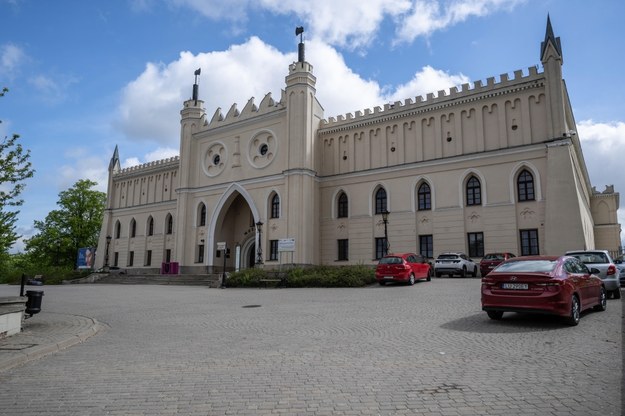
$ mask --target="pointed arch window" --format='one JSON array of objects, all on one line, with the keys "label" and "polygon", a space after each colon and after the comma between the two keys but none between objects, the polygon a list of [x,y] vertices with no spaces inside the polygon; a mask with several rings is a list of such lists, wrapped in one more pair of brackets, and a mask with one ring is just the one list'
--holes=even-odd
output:
[{"label": "pointed arch window", "polygon": [[466,205],[469,206],[481,205],[481,185],[479,180],[475,176],[471,176],[467,182],[466,187]]},{"label": "pointed arch window", "polygon": [[338,200],[338,207],[337,214],[338,218],[347,218],[348,216],[348,199],[347,195],[343,192],[340,193]]},{"label": "pointed arch window", "polygon": [[271,202],[271,217],[269,218],[279,218],[280,216],[280,198],[278,194],[276,194],[272,197]]},{"label": "pointed arch window", "polygon": [[171,214],[168,214],[166,220],[166,234],[172,234],[173,232],[173,218]]},{"label": "pointed arch window", "polygon": [[379,188],[376,193],[375,196],[375,214],[381,214],[386,211],[387,211],[387,196],[386,192],[384,188]]},{"label": "pointed arch window", "polygon": [[153,236],[154,232],[154,220],[152,216],[151,215],[148,219],[147,228],[147,235],[149,236]]},{"label": "pointed arch window", "polygon": [[121,237],[121,223],[118,221],[117,220],[115,227],[115,238],[118,239]]},{"label": "pointed arch window", "polygon": [[531,201],[535,200],[534,181],[533,175],[529,171],[525,169],[518,175],[517,181],[517,189],[518,201]]},{"label": "pointed arch window", "polygon": [[431,190],[428,184],[424,182],[419,186],[418,191],[418,210],[420,211],[427,210],[431,210]]},{"label": "pointed arch window", "polygon": [[133,238],[136,236],[136,222],[134,218],[132,218],[130,224],[130,237]]},{"label": "pointed arch window", "polygon": [[206,224],[206,205],[203,203],[202,202],[200,207],[199,214],[199,221],[198,225],[201,226],[205,226]]}]

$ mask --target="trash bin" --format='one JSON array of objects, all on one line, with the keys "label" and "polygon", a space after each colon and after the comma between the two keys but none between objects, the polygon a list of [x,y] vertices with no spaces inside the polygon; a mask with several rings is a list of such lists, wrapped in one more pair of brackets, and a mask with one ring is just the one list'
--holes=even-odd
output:
[{"label": "trash bin", "polygon": [[31,316],[31,317],[35,314],[39,313],[41,310],[42,296],[43,298],[44,292],[42,291],[29,290],[25,292],[28,299],[27,299],[25,312]]}]

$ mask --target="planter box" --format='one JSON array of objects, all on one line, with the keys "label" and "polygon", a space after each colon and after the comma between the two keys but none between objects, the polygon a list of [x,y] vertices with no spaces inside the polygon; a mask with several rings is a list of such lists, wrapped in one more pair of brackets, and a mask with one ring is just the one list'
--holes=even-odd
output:
[{"label": "planter box", "polygon": [[15,297],[6,297],[0,298],[0,339],[19,333],[22,327],[22,323],[24,319],[24,313],[26,306],[27,298],[17,296]]}]

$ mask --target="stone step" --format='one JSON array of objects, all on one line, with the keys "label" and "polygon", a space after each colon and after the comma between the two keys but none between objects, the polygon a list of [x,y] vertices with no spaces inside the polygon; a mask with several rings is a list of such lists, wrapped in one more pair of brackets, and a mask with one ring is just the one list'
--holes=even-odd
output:
[{"label": "stone step", "polygon": [[221,276],[217,274],[205,275],[131,275],[109,274],[108,276],[104,276],[93,283],[108,284],[148,284],[171,285],[192,285],[212,287],[219,287],[221,280]]}]

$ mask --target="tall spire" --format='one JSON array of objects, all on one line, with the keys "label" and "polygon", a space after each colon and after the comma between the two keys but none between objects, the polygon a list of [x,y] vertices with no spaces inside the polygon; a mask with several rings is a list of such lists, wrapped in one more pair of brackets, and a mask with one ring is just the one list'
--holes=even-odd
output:
[{"label": "tall spire", "polygon": [[549,44],[551,44],[557,54],[557,58],[562,59],[562,52],[560,40],[560,37],[555,37],[553,31],[551,23],[549,14],[548,14],[546,31],[544,40],[541,44],[541,61],[545,61],[546,57],[545,55],[549,48]]},{"label": "tall spire", "polygon": [[114,151],[114,152],[109,164],[109,170],[114,170],[117,165],[118,168],[119,164],[119,156],[118,147],[116,144]]}]

